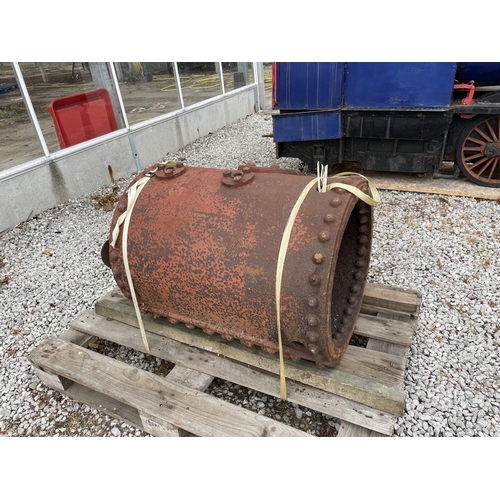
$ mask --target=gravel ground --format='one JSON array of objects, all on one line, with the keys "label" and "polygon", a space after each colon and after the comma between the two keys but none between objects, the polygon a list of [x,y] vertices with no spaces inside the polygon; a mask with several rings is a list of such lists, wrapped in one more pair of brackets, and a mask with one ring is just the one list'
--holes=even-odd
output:
[{"label": "gravel ground", "polygon": [[[470,198],[381,191],[382,203],[376,208],[373,250],[368,281],[420,290],[423,298],[416,334],[409,354],[405,386],[407,397],[405,414],[396,422],[395,436],[500,436],[500,338],[499,327],[500,295],[500,206],[497,202]],[[21,224],[0,238],[0,436],[147,436],[143,432],[45,387],[38,380],[26,357],[44,339],[63,332],[71,321],[115,286],[111,273],[100,261],[100,248],[108,233],[112,212],[97,208],[93,196],[113,193],[108,185],[98,192],[50,209]],[[272,138],[262,136],[272,132],[271,116],[266,112],[250,116],[195,142],[178,152],[166,153],[165,159],[182,160],[189,165],[232,168],[249,161],[265,166],[276,163],[284,167],[299,168],[300,162],[295,159],[276,160]],[[212,394],[287,423],[316,436],[336,436],[339,423],[331,417],[215,379],[208,391]],[[99,340],[94,348],[156,373],[167,373],[171,366],[161,360]],[[131,178],[118,181],[120,194],[129,183]]]}]

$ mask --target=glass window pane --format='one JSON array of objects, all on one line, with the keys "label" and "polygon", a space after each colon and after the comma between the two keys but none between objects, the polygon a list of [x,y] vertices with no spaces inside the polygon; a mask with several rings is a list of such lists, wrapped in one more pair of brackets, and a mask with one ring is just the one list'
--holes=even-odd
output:
[{"label": "glass window pane", "polygon": [[169,62],[142,62],[138,63],[130,62],[115,63],[115,67],[119,80],[120,88],[129,126],[181,108],[174,76],[173,65]]},{"label": "glass window pane", "polygon": [[97,62],[55,62],[20,63],[21,71],[24,79],[49,151],[53,152],[108,133],[123,126],[117,95],[107,63]]},{"label": "glass window pane", "polygon": [[223,62],[222,64],[224,76],[224,83],[226,91],[228,91],[239,88],[254,82],[253,71],[253,67],[252,63],[242,62]]},{"label": "glass window pane", "polygon": [[37,158],[43,156],[43,151],[38,139],[35,129],[31,121],[15,76],[14,71],[10,62],[0,62],[0,171],[13,167]]},{"label": "glass window pane", "polygon": [[184,105],[188,106],[213,97],[222,94],[222,89],[219,74],[219,63],[209,62],[178,62],[178,67],[181,83]]}]

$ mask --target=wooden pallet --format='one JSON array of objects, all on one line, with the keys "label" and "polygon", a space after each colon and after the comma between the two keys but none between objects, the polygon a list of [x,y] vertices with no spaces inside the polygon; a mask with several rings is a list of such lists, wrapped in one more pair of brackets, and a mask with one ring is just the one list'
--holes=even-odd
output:
[{"label": "wooden pallet", "polygon": [[[147,315],[143,316],[151,354],[176,365],[165,378],[88,349],[88,344],[97,337],[140,351],[145,351],[132,304],[116,289],[97,303],[94,311],[87,311],[74,320],[67,331],[58,337],[47,339],[32,351],[29,358],[42,382],[74,399],[99,409],[110,415],[156,436],[309,436],[304,432],[219,399],[204,392],[215,377],[276,397],[280,395],[278,356],[269,355],[258,348],[248,348],[235,341],[227,341],[216,335],[209,335]],[[367,337],[366,348],[350,345],[335,369],[320,369],[312,362],[285,360],[288,400],[342,420],[339,436],[389,436],[393,434],[395,419],[404,412],[405,396],[403,385],[407,353],[411,344],[421,302],[421,295],[415,291],[367,283],[361,314],[354,329],[357,338]]]}]

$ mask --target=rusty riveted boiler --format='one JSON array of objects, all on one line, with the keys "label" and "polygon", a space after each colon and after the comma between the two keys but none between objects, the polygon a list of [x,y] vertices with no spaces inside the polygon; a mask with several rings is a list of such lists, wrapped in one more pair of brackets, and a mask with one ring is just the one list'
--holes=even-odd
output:
[{"label": "rusty riveted boiler", "polygon": [[[208,334],[216,333],[229,340],[237,339],[246,346],[260,346],[264,351],[274,354],[279,351],[275,292],[277,260],[284,230],[291,212],[303,190],[312,178],[294,170],[282,169],[276,165],[258,167],[251,163],[233,170],[186,166],[181,163],[153,165],[139,174],[120,199],[112,219],[110,237],[101,250],[103,261],[111,268],[117,284],[126,297],[131,298],[123,261],[121,232],[113,247],[110,243],[117,220],[127,209],[127,191],[144,176],[151,177],[138,197],[131,215],[127,241],[128,264],[140,311],[167,318],[172,323],[183,323],[190,329],[199,328]],[[292,227],[282,273],[280,303],[281,338],[284,358],[313,360],[320,367],[334,367],[349,344],[361,306],[369,265],[373,224],[373,207],[346,190],[338,187],[324,194],[313,187],[305,197]],[[368,193],[368,182],[363,178],[352,175],[340,181]]]}]

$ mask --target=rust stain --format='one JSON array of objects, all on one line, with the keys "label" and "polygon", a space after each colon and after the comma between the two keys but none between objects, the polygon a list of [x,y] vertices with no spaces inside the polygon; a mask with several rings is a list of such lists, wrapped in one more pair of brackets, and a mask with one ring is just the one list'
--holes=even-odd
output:
[{"label": "rust stain", "polygon": [[244,268],[244,273],[247,275],[251,276],[255,276],[264,275],[266,271],[265,270],[263,266],[258,267],[246,266]]}]

